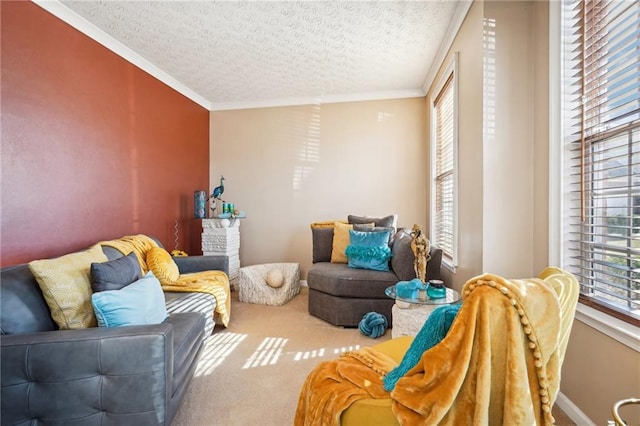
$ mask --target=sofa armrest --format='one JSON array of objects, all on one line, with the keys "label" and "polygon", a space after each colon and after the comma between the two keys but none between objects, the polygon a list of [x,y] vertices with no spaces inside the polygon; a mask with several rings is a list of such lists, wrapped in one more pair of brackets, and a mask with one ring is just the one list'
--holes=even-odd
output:
[{"label": "sofa armrest", "polygon": [[205,271],[208,270],[217,270],[225,272],[228,276],[229,272],[229,257],[225,255],[204,255],[200,256],[174,257],[174,260],[178,267],[179,271],[181,274]]},{"label": "sofa armrest", "polygon": [[411,248],[411,228],[399,228],[394,236],[392,248],[391,268],[397,277],[399,281],[405,281],[410,280],[416,277],[414,266],[414,261],[415,257]]},{"label": "sofa armrest", "polygon": [[163,424],[168,423],[169,402],[171,395],[173,368],[173,326],[164,322],[157,325],[99,328],[79,330],[62,330],[40,333],[1,336],[1,424],[25,424],[44,419],[52,423],[70,423],[80,419],[87,424]]}]

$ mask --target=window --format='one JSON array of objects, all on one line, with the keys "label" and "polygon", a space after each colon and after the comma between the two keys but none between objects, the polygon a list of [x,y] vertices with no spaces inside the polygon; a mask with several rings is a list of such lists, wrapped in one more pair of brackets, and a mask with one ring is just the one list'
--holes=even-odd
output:
[{"label": "window", "polygon": [[563,265],[578,277],[581,285],[581,301],[597,309],[602,310],[636,325],[640,325],[640,3],[635,1],[587,0],[563,0],[562,11],[563,62],[562,67],[563,152],[564,210],[562,226],[566,237],[563,249]]},{"label": "window", "polygon": [[457,95],[455,66],[457,59],[457,54],[456,57],[445,73],[443,78],[434,91],[435,96],[431,99],[432,147],[431,155],[432,161],[432,222],[431,226],[433,243],[443,250],[443,263],[451,268],[456,266],[457,231],[456,190],[457,173],[456,169],[457,143]]}]

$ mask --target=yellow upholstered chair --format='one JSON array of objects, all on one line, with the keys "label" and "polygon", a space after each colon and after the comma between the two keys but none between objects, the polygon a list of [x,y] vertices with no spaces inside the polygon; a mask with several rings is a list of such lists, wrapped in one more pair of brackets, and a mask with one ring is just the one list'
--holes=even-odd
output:
[{"label": "yellow upholstered chair", "polygon": [[462,289],[463,303],[445,338],[435,346],[423,353],[417,364],[398,380],[391,392],[382,390],[382,381],[385,374],[402,360],[413,341],[412,337],[400,337],[320,364],[310,373],[301,392],[294,424],[298,426],[340,424],[344,426],[376,425],[489,424],[553,424],[551,409],[559,392],[560,373],[577,305],[579,284],[573,275],[558,268],[546,268],[536,279],[508,280],[488,273],[468,281]]}]

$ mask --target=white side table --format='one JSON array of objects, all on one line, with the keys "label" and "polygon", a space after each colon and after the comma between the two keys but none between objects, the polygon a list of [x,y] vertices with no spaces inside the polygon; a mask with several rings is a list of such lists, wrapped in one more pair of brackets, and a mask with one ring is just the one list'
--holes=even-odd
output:
[{"label": "white side table", "polygon": [[229,276],[230,286],[235,289],[238,283],[240,264],[239,250],[240,246],[240,219],[224,219],[212,218],[210,219],[202,219],[202,226],[203,230],[201,238],[202,249],[203,255],[226,255],[229,259]]},{"label": "white side table", "polygon": [[459,293],[452,289],[446,288],[446,298],[436,299],[410,299],[397,297],[395,291],[395,286],[390,286],[384,291],[387,296],[396,300],[392,308],[392,338],[408,335],[409,336],[415,336],[421,329],[423,325],[432,312],[439,306],[456,303],[460,298]]}]

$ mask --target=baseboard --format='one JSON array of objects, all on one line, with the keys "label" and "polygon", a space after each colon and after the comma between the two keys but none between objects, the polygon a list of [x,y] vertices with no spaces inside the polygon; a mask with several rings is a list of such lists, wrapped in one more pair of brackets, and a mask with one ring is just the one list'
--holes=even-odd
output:
[{"label": "baseboard", "polygon": [[561,392],[559,392],[556,401],[556,405],[563,410],[566,414],[572,421],[578,425],[591,426],[598,426],[568,398]]}]

